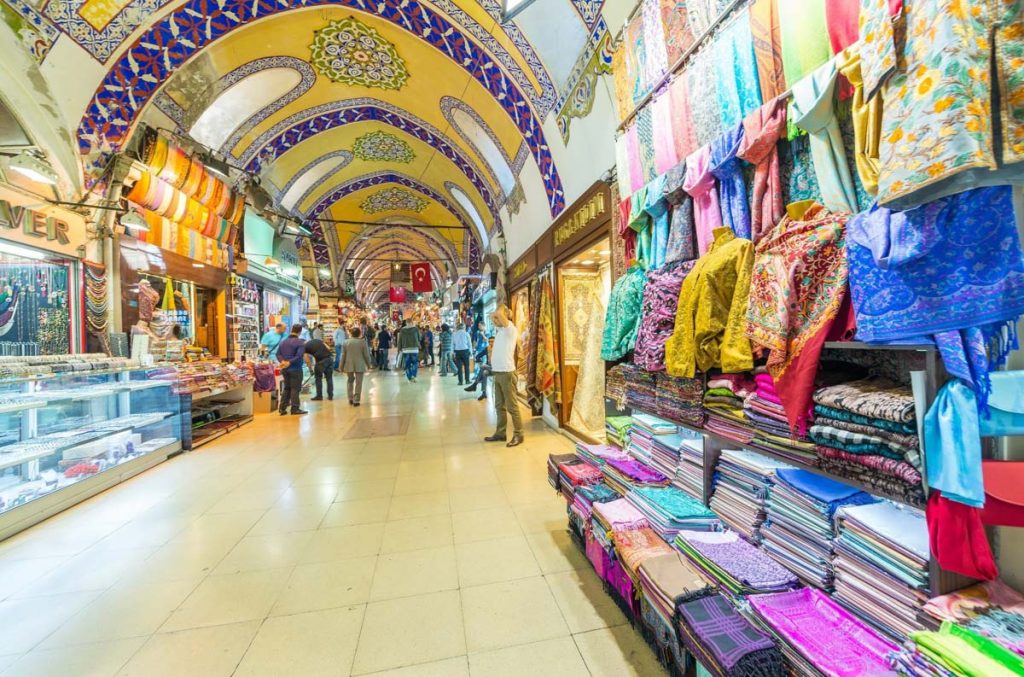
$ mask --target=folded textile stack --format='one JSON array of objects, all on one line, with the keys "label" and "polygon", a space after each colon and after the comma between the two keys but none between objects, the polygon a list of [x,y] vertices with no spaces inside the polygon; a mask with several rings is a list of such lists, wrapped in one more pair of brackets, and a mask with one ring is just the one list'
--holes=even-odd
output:
[{"label": "folded textile stack", "polygon": [[646,516],[653,529],[667,542],[672,542],[679,530],[708,531],[720,529],[720,523],[716,515],[712,512],[700,501],[689,496],[681,490],[674,487],[637,487],[625,497]]},{"label": "folded textile stack", "polygon": [[558,464],[559,471],[560,489],[567,499],[571,501],[577,487],[584,485],[590,485],[600,483],[604,477],[600,468],[580,460],[573,455],[572,459]]},{"label": "folded textile stack", "polygon": [[681,432],[682,442],[678,448],[679,458],[672,484],[685,491],[691,496],[703,501],[704,487],[704,438],[702,434],[685,430]]},{"label": "folded textile stack", "polygon": [[799,586],[798,578],[760,549],[743,539],[738,533],[730,531],[709,533],[682,530],[677,534],[674,544],[691,562],[694,566],[733,598],[742,595],[790,590]]},{"label": "folded textile stack", "polygon": [[776,470],[776,483],[770,490],[767,504],[767,519],[761,530],[765,549],[802,578],[814,585],[827,589],[832,583],[832,554],[833,522],[835,511],[843,505],[862,505],[876,500],[869,495],[852,487],[805,470]]},{"label": "folded textile stack", "polygon": [[678,428],[675,424],[651,414],[637,413],[633,415],[634,429],[632,430],[641,429],[647,432],[652,436],[677,434]]},{"label": "folded textile stack", "polygon": [[603,483],[598,483],[590,485],[582,486],[577,489],[575,497],[583,502],[587,506],[592,509],[593,503],[603,503],[621,498],[623,497]]},{"label": "folded textile stack", "polygon": [[793,462],[815,465],[814,445],[799,434],[791,431],[783,405],[776,391],[773,378],[762,368],[758,368],[754,376],[755,390],[744,399],[743,411],[748,423],[753,429],[752,443],[763,447]]},{"label": "folded textile stack", "polygon": [[686,670],[686,651],[681,647],[674,621],[676,608],[679,603],[688,601],[713,593],[712,587],[677,553],[673,552],[645,559],[638,567],[639,586],[641,593],[641,614],[644,624],[645,636],[655,644],[662,656],[668,655],[677,670],[671,674],[684,674]]},{"label": "folded textile stack", "polygon": [[560,489],[559,471],[558,466],[560,463],[569,462],[577,459],[575,454],[550,454],[547,463],[548,475],[548,479],[549,483],[556,491]]},{"label": "folded textile stack", "polygon": [[699,663],[714,675],[759,676],[781,676],[787,674],[783,655],[772,638],[758,629],[739,613],[722,595],[713,594],[677,605],[677,625],[682,642]]},{"label": "folded textile stack", "polygon": [[793,469],[779,460],[747,450],[722,450],[717,464],[710,508],[729,526],[755,542],[761,542],[761,526],[766,518],[765,506],[770,488],[774,484],[776,469]]},{"label": "folded textile stack", "polygon": [[626,365],[623,371],[626,384],[626,403],[631,409],[649,412],[654,412],[656,404],[656,373],[646,371],[633,365]]},{"label": "folded textile stack", "polygon": [[1010,677],[1024,674],[1024,657],[1018,655],[990,639],[949,621],[944,621],[938,632],[920,631],[913,633],[911,637],[918,651],[929,659],[938,667],[949,670],[952,674],[985,677]]},{"label": "folded textile stack", "polygon": [[626,495],[634,488],[642,486],[666,486],[670,483],[667,477],[654,469],[634,459],[626,460],[609,460],[601,469],[604,474],[606,483],[621,494]]},{"label": "folded textile stack", "polygon": [[618,557],[635,583],[639,585],[639,567],[642,562],[653,557],[669,554],[673,552],[670,546],[649,527],[638,529],[613,531],[611,535]]},{"label": "folded textile stack", "polygon": [[625,450],[629,456],[647,465],[652,465],[653,441],[654,435],[647,430],[634,425],[630,429],[628,436],[627,435],[628,442]]},{"label": "folded textile stack", "polygon": [[940,621],[953,621],[993,640],[1020,655],[1024,655],[1024,595],[997,578],[931,599],[924,605],[924,611],[930,616]]},{"label": "folded textile stack", "polygon": [[703,406],[704,384],[701,378],[674,377],[664,373],[658,373],[656,381],[656,398],[654,412],[658,415],[676,421],[699,427],[704,424],[704,411]]},{"label": "folded textile stack", "polygon": [[[615,531],[632,530],[650,527],[649,523],[645,516],[631,503],[623,498],[593,504],[593,522],[599,523],[607,534]],[[608,545],[612,544],[609,537]]]},{"label": "folded textile stack", "polygon": [[598,445],[578,443],[576,447],[576,456],[592,465],[599,467],[603,465],[610,459],[625,460],[629,458],[627,454],[619,447],[611,445]]},{"label": "folded textile stack", "polygon": [[605,397],[613,401],[619,411],[625,410],[626,406],[626,384],[624,370],[628,365],[623,364],[619,364],[608,370],[605,375]]},{"label": "folded textile stack", "polygon": [[835,598],[892,637],[902,640],[912,632],[922,629],[917,615],[927,600],[925,591],[929,584],[929,555],[928,532],[924,514],[916,509],[882,501],[871,504],[839,508],[835,516],[839,535],[833,543],[836,556],[833,563],[835,579]]},{"label": "folded textile stack", "polygon": [[679,432],[669,435],[659,435],[652,438],[650,464],[657,470],[667,477],[671,478],[675,476],[679,462],[680,447],[685,439]]},{"label": "folded textile stack", "polygon": [[744,398],[753,391],[754,384],[746,374],[718,374],[708,376],[708,386],[703,398],[706,416],[705,426],[708,430],[744,443],[750,443],[753,438],[749,423],[744,416],[743,407]]},{"label": "folded textile stack", "polygon": [[633,423],[632,417],[626,416],[612,416],[606,418],[606,434],[608,442],[623,449],[628,445],[628,433]]},{"label": "folded textile stack", "polygon": [[883,378],[873,377],[818,389],[814,394],[815,420],[807,436],[817,445],[815,450],[821,468],[833,474],[867,484],[876,492],[922,507],[925,499],[922,486],[920,450],[912,390]]},{"label": "folded textile stack", "polygon": [[826,593],[814,588],[802,588],[793,591],[748,597],[751,607],[766,628],[779,641],[779,646],[797,674],[822,674],[831,676],[852,675],[877,676],[893,674],[888,657],[899,648],[828,597]]}]

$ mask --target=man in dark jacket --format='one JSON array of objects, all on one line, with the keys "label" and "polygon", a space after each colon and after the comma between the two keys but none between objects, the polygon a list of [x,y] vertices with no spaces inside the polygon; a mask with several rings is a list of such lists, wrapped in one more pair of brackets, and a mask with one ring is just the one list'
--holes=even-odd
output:
[{"label": "man in dark jacket", "polygon": [[281,341],[277,349],[277,358],[280,362],[283,385],[279,408],[280,415],[286,415],[289,404],[292,415],[306,414],[306,411],[301,409],[300,396],[303,372],[303,359],[305,351],[305,341],[298,337],[303,329],[302,324],[293,324],[289,337]]},{"label": "man in dark jacket", "polygon": [[398,334],[398,349],[402,356],[403,362],[405,369],[407,380],[414,383],[418,372],[420,345],[421,338],[419,328],[414,324],[407,321],[403,321],[403,325]]},{"label": "man in dark jacket", "polygon": [[323,401],[323,381],[326,377],[327,387],[327,400],[333,400],[334,389],[332,368],[333,364],[333,355],[322,339],[313,338],[305,343],[305,355],[311,362],[311,369],[315,376],[316,396],[310,399],[314,401]]},{"label": "man in dark jacket", "polygon": [[379,369],[383,371],[389,371],[388,362],[392,341],[392,336],[385,324],[378,333],[377,340],[378,349],[377,354],[377,364]]}]

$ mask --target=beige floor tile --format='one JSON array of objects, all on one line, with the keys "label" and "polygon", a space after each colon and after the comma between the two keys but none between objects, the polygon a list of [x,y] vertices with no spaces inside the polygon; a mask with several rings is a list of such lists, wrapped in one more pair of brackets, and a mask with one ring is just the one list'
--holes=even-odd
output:
[{"label": "beige floor tile", "polygon": [[213,571],[213,575],[231,574],[249,571],[284,568],[296,564],[304,548],[311,540],[315,532],[308,531],[249,536],[243,538],[221,561]]},{"label": "beige floor tile", "polygon": [[392,498],[387,517],[390,521],[450,513],[450,504],[448,492],[432,492],[427,493],[408,495],[397,495]]},{"label": "beige floor tile", "polygon": [[436,492],[443,492],[448,490],[447,477],[446,473],[443,469],[436,472],[414,476],[398,477],[395,486],[394,495],[398,496],[429,493]]},{"label": "beige floor tile", "polygon": [[9,600],[0,604],[0,651],[0,655],[20,653],[29,651],[95,599],[99,594],[98,591],[68,593],[41,598],[32,598]]},{"label": "beige floor tile", "polygon": [[199,585],[161,627],[161,633],[187,629],[262,619],[266,617],[286,584],[291,571],[290,569],[273,569],[208,577]]},{"label": "beige floor tile", "polygon": [[144,636],[135,638],[116,640],[75,646],[33,651],[27,654],[13,664],[4,674],[14,677],[53,677],[57,676],[94,677],[113,677],[147,640]]},{"label": "beige floor tile", "polygon": [[455,548],[458,563],[459,581],[462,588],[523,578],[539,576],[541,572],[523,535],[509,538],[505,538],[457,544]]},{"label": "beige floor tile", "polygon": [[180,677],[184,675],[199,677],[228,677],[233,673],[260,626],[259,620],[212,627],[187,630],[179,632],[161,633],[152,636],[118,673],[118,677]]},{"label": "beige floor tile", "polygon": [[281,488],[252,490],[246,487],[228,493],[207,511],[212,514],[244,511],[251,510],[264,510],[271,507],[280,499],[287,487]]},{"label": "beige floor tile", "polygon": [[297,563],[304,564],[374,556],[379,553],[384,533],[384,524],[368,524],[317,530],[313,535],[297,559]]},{"label": "beige floor tile", "polygon": [[487,509],[508,508],[508,503],[499,487],[495,486],[473,486],[466,488],[452,488],[450,492],[451,512],[468,512]]},{"label": "beige floor tile", "polygon": [[70,558],[61,556],[16,560],[7,560],[0,556],[0,601],[23,591],[34,581],[53,571]]},{"label": "beige floor tile", "polygon": [[11,597],[15,598],[43,596],[71,592],[102,591],[124,578],[125,574],[136,568],[155,552],[156,548],[139,548],[135,549],[115,551],[97,550],[88,550],[76,556],[67,559],[55,569],[26,585]]},{"label": "beige floor tile", "polygon": [[627,619],[604,590],[602,582],[593,570],[581,570],[549,574],[545,576],[551,591],[571,631],[577,633],[626,623]]},{"label": "beige floor tile", "polygon": [[[510,504],[515,507],[534,504],[546,501],[561,500],[547,482],[533,481],[521,481],[510,483],[503,482],[502,487]],[[543,471],[538,469],[538,473]]]},{"label": "beige floor tile", "polygon": [[469,653],[479,652],[567,636],[569,631],[543,577],[536,577],[499,583],[462,590],[463,612]]},{"label": "beige floor tile", "polygon": [[399,465],[396,461],[395,463],[376,463],[349,467],[345,468],[342,478],[343,482],[392,479],[397,478]]},{"label": "beige floor tile", "polygon": [[379,600],[419,595],[447,590],[453,590],[459,588],[459,579],[454,547],[449,546],[381,555],[378,560],[371,590],[371,600],[375,601]]},{"label": "beige floor tile", "polygon": [[281,494],[273,509],[290,509],[302,507],[330,505],[336,498],[340,489],[340,484],[292,485]]},{"label": "beige floor tile", "polygon": [[339,483],[335,501],[340,502],[345,501],[391,497],[394,493],[395,479],[381,479],[379,480],[370,480]]},{"label": "beige floor tile", "polygon": [[228,539],[240,539],[265,515],[266,509],[255,509],[213,514],[206,514],[192,522],[189,526],[174,536],[171,541],[220,541]]},{"label": "beige floor tile", "polygon": [[449,545],[453,543],[451,519],[451,515],[445,514],[389,522],[384,525],[384,537],[380,552],[384,554]]},{"label": "beige floor tile", "polygon": [[296,675],[304,677],[325,677],[347,674],[356,650],[364,609],[358,606],[270,618],[264,622],[234,674],[234,677],[290,677]]},{"label": "beige floor tile", "polygon": [[279,596],[271,612],[275,616],[342,607],[369,601],[371,584],[373,580],[377,556],[365,557],[300,565],[295,567],[285,587]]},{"label": "beige floor tile", "polygon": [[442,473],[446,471],[446,467],[443,458],[438,459],[420,460],[403,460],[399,465],[398,478],[410,477],[414,478],[434,474]]},{"label": "beige floor tile", "polygon": [[566,530],[562,530],[545,533],[527,533],[526,538],[543,573],[547,574],[580,569],[591,569],[591,564],[584,554],[574,542]]},{"label": "beige floor tile", "polygon": [[[275,507],[267,510],[260,519],[247,534],[247,536],[259,536],[292,532],[310,531],[318,528],[332,503],[328,500],[326,503],[309,505],[290,505],[286,507]],[[331,500],[336,492],[331,492]]]},{"label": "beige floor tile", "polygon": [[352,672],[356,675],[440,660],[465,654],[466,648],[458,590],[370,603],[367,607]]},{"label": "beige floor tile", "polygon": [[627,624],[574,635],[574,639],[589,670],[594,677],[658,677],[667,675],[653,653],[633,627]]},{"label": "beige floor tile", "polygon": [[522,536],[522,530],[514,512],[508,508],[493,508],[477,511],[453,513],[452,518],[455,542],[462,543],[517,536]]},{"label": "beige floor tile", "polygon": [[563,637],[555,639],[469,655],[470,675],[474,677],[517,677],[525,675],[532,677],[589,677],[590,673],[583,660],[576,645],[571,637]]},{"label": "beige floor tile", "polygon": [[127,574],[123,580],[127,585],[182,580],[191,580],[208,575],[235,546],[239,539],[229,539],[216,541],[172,541],[163,546],[151,556],[136,570]]},{"label": "beige floor tile", "polygon": [[379,523],[387,520],[391,498],[378,498],[354,500],[334,503],[328,510],[320,527],[324,528]]},{"label": "beige floor tile", "polygon": [[486,487],[500,494],[499,480],[497,475],[491,468],[486,470],[448,471],[448,485],[450,489],[460,489],[482,487]]},{"label": "beige floor tile", "polygon": [[565,501],[558,496],[553,499],[542,503],[514,508],[516,515],[522,528],[525,533],[545,533],[564,530],[568,521]]},{"label": "beige floor tile", "polygon": [[392,670],[386,670],[372,673],[369,677],[469,677],[469,669],[466,655],[455,658],[409,666]]}]

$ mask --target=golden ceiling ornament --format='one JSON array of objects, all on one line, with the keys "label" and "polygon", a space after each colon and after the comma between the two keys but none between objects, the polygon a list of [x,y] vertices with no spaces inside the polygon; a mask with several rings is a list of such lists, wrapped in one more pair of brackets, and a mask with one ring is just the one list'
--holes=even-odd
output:
[{"label": "golden ceiling ornament", "polygon": [[428,202],[422,198],[404,189],[395,187],[389,187],[376,192],[367,197],[360,206],[363,211],[371,214],[386,211],[400,210],[404,211],[421,212],[428,206]]},{"label": "golden ceiling ornament", "polygon": [[335,83],[396,90],[404,86],[410,76],[405,63],[394,45],[383,38],[378,31],[352,17],[330,21],[327,26],[315,32],[314,42],[311,46],[311,62],[318,72]]},{"label": "golden ceiling ornament", "polygon": [[387,132],[381,131],[374,131],[359,137],[353,143],[352,152],[355,157],[361,160],[406,163],[411,163],[415,158],[415,154],[410,145],[400,138]]}]

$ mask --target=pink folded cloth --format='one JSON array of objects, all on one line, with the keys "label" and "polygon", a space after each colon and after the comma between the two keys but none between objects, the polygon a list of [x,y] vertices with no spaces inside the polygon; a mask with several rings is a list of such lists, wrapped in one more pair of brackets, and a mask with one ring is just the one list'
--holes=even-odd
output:
[{"label": "pink folded cloth", "polygon": [[719,388],[724,388],[732,391],[738,397],[745,397],[753,392],[752,383],[738,383],[732,380],[720,378],[709,379],[707,386],[708,389]]},{"label": "pink folded cloth", "polygon": [[755,381],[759,386],[763,385],[773,390],[775,385],[773,379],[770,374],[766,373],[755,373],[754,378]]},{"label": "pink folded cloth", "polygon": [[594,503],[593,510],[611,527],[612,531],[616,531],[645,528],[650,526],[646,517],[631,503],[624,498],[602,503]]},{"label": "pink folded cloth", "polygon": [[777,395],[776,391],[758,387],[756,394],[764,400],[782,406],[781,400]]}]

